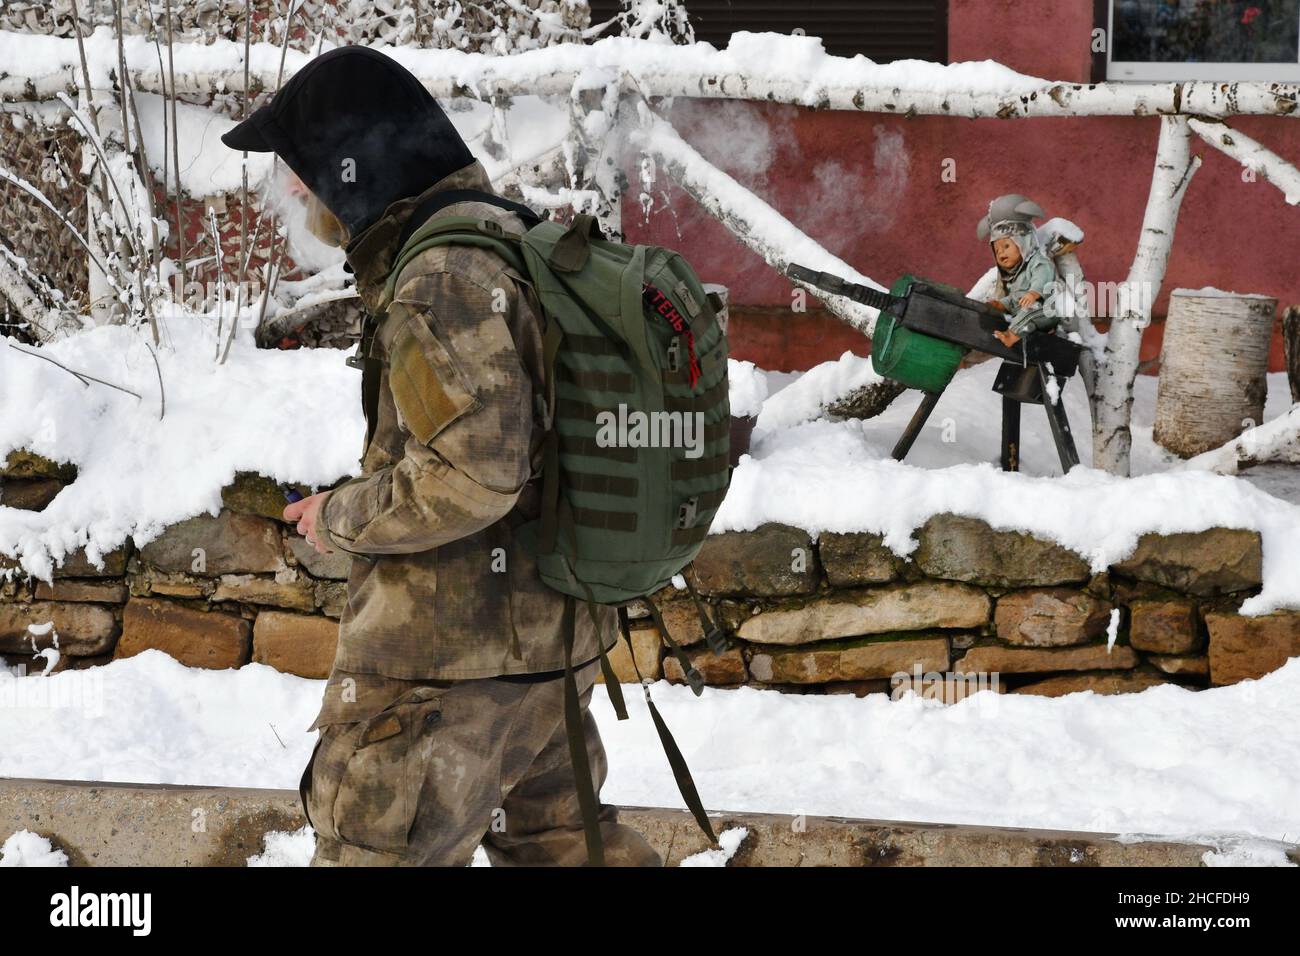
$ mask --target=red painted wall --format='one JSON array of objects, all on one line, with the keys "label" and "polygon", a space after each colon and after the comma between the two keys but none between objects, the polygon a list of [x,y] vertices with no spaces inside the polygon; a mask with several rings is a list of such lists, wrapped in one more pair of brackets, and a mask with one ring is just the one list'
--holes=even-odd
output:
[{"label": "red painted wall", "polygon": [[948,0],[948,53],[950,62],[994,60],[1027,75],[1072,82],[1088,82],[1091,58],[1091,32],[1093,28],[1093,5],[1091,0],[1041,0],[1037,3],[1026,3],[1021,0]]},{"label": "red painted wall", "polygon": [[[668,117],[686,140],[843,259],[886,286],[907,271],[966,288],[993,263],[988,247],[974,232],[990,198],[1013,191],[1029,195],[1052,216],[1070,218],[1086,232],[1079,256],[1089,281],[1122,282],[1129,271],[1145,208],[1160,123],[1156,117],[978,120],[825,112],[762,102],[677,99]],[[1280,191],[1266,181],[1243,182],[1240,165],[1194,137],[1193,150],[1204,158],[1184,200],[1168,269],[1142,355],[1149,362],[1158,357],[1161,326],[1170,288],[1208,286],[1278,296],[1278,311],[1300,301],[1296,251],[1300,244],[1300,208],[1287,206]],[[661,174],[655,187],[655,209],[646,220],[635,202],[636,170],[627,170],[635,185],[623,212],[628,240],[681,248],[705,279],[731,288],[733,354],[768,368],[794,370],[836,357],[847,349],[866,355],[867,340],[810,302],[808,313],[792,313],[790,285]],[[949,37],[951,60],[995,59],[1021,72],[1066,81],[1088,81],[1091,4],[1086,2],[1027,4],[1010,0],[952,0]],[[1244,117],[1229,122],[1284,157],[1300,161],[1300,118]],[[944,181],[945,160],[956,171],[955,181]],[[1274,368],[1281,368],[1280,340],[1275,340]]]}]

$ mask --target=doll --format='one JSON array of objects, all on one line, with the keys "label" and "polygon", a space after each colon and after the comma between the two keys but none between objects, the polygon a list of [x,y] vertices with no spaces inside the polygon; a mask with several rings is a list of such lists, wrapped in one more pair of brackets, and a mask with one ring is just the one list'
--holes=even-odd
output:
[{"label": "doll", "polygon": [[1033,332],[1054,330],[1060,321],[1050,298],[1059,281],[1055,264],[1041,247],[1032,220],[1045,214],[1037,204],[1022,195],[1009,193],[990,202],[988,213],[978,224],[977,235],[989,241],[999,271],[994,297],[986,301],[990,306],[1011,316],[1008,330],[992,333],[1009,348]]}]

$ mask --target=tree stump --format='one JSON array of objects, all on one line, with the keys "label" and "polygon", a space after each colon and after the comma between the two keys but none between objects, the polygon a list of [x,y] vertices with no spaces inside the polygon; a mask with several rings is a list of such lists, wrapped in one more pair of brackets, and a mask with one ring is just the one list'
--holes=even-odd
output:
[{"label": "tree stump", "polygon": [[1284,310],[1282,322],[1285,362],[1291,396],[1293,403],[1300,402],[1300,305],[1293,305]]},{"label": "tree stump", "polygon": [[1185,459],[1220,446],[1263,420],[1268,355],[1277,302],[1272,297],[1207,290],[1175,290],[1171,295],[1163,343],[1153,437],[1161,446]]}]

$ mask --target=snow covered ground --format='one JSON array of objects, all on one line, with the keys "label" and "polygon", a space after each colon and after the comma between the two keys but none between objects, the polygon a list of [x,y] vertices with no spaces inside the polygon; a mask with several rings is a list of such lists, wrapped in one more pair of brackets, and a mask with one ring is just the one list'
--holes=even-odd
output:
[{"label": "snow covered ground", "polygon": [[[1167,685],[1119,698],[1081,694],[1059,699],[981,694],[951,708],[934,701],[786,695],[752,688],[710,689],[698,700],[686,688],[660,683],[655,694],[690,763],[707,806],[722,809],[1095,830],[1209,838],[1225,848],[1216,862],[1279,862],[1280,852],[1258,840],[1300,840],[1300,661],[1258,681],[1198,693]],[[1061,478],[1044,417],[1027,408],[1023,423],[1023,473],[1005,474],[997,469],[1000,400],[990,389],[996,362],[959,373],[904,465],[887,456],[918,399],[906,394],[880,417],[864,422],[815,419],[821,401],[873,378],[866,361],[850,356],[803,376],[735,367],[737,405],[760,411],[751,454],[737,469],[714,532],[781,520],[810,530],[878,530],[899,553],[910,551],[912,531],[939,510],[982,516],[997,526],[1034,531],[1087,554],[1099,568],[1126,555],[1142,531],[1196,530],[1216,524],[1260,529],[1264,539],[1265,587],[1247,612],[1300,604],[1300,508],[1294,502],[1296,468],[1271,470],[1267,483],[1176,469],[1150,438],[1156,381],[1142,376],[1137,383],[1133,479],[1119,479],[1084,466]],[[80,476],[42,513],[0,508],[0,552],[21,555],[28,570],[42,575],[62,553],[83,545],[107,552],[130,534],[141,544],[167,524],[220,506],[220,489],[240,469],[260,470],[280,480],[318,485],[355,469],[362,428],[354,375],[338,351],[261,352],[243,335],[225,366],[211,362],[215,329],[192,320],[172,322],[159,356],[168,410],[161,420],[157,372],[140,335],[103,327],[41,349],[47,356],[140,393],[139,398],[93,383],[89,387],[47,362],[0,347],[0,407],[25,411],[0,418],[0,454],[21,446],[80,466]],[[190,670],[153,651],[101,667],[32,680],[0,675],[0,776],[292,788],[309,754],[322,685],[252,664],[235,671]],[[627,698],[633,720],[618,723],[602,689],[593,703],[611,759],[605,800],[632,805],[681,805],[651,723],[636,695]],[[1077,380],[1065,393],[1085,465],[1089,459],[1086,406]],[[267,849],[267,862],[300,860],[310,835],[290,835]],[[1266,420],[1290,407],[1283,376],[1273,375]],[[57,859],[24,836],[9,847],[9,859]]]},{"label": "snow covered ground", "polygon": [[[991,390],[1000,362],[992,360],[958,371],[906,458],[907,466],[936,469],[977,462],[999,465],[1001,427],[1001,396]],[[753,441],[755,457],[763,458],[795,438],[789,434],[761,446],[759,441],[816,417],[818,405],[857,386],[879,381],[866,358],[847,353],[838,360],[822,364],[805,374],[755,370],[751,363],[741,363],[742,375],[733,370],[733,396],[740,381],[746,382],[748,407],[755,406],[754,392],[762,392],[761,411]],[[1132,474],[1138,477],[1179,467],[1183,460],[1155,444],[1152,435],[1158,378],[1152,375],[1138,375],[1134,389]],[[1022,411],[1021,471],[1025,476],[1060,476],[1060,466],[1044,411],[1028,405]],[[860,431],[872,455],[885,458],[920,402],[920,393],[911,389],[898,398],[883,414],[864,423]],[[1081,380],[1076,376],[1065,385],[1065,402],[1082,464],[1091,467],[1090,419]],[[1292,405],[1285,372],[1270,373],[1263,421],[1269,421],[1287,412]],[[1300,491],[1300,469],[1296,469],[1295,490]]]},{"label": "snow covered ground", "polygon": [[[1191,837],[1222,845],[1231,861],[1281,862],[1280,851],[1258,840],[1300,841],[1300,659],[1259,680],[1197,692],[1166,684],[1137,694],[1106,697],[1087,692],[1059,698],[981,693],[955,705],[917,698],[790,695],[755,688],[709,689],[698,699],[684,686],[658,682],[652,692],[683,750],[706,806],[712,809],[1071,829]],[[316,736],[305,731],[317,712],[324,683],[286,675],[258,663],[221,671],[187,668],[157,650],[102,666],[38,679],[0,675],[0,776],[259,787],[295,788]],[[627,694],[629,721],[617,722],[602,687],[592,701],[611,767],[602,799],[621,805],[683,806],[641,697]]]}]

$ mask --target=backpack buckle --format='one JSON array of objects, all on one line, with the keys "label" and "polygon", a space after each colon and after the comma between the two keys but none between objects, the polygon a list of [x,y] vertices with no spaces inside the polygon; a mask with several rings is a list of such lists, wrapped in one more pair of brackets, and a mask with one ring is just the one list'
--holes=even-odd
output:
[{"label": "backpack buckle", "polygon": [[694,297],[685,281],[678,283],[675,291],[685,307],[687,312],[692,319],[698,316],[701,311],[701,307]]},{"label": "backpack buckle", "polygon": [[354,369],[363,370],[365,365],[365,357],[358,355],[349,356],[345,361],[346,365]]},{"label": "backpack buckle", "polygon": [[553,423],[551,416],[551,409],[545,396],[540,392],[534,392],[534,412],[541,421],[543,426],[543,430],[549,431]]},{"label": "backpack buckle", "polygon": [[685,674],[685,678],[695,696],[701,696],[702,694],[705,682],[702,674],[696,667],[692,666]]},{"label": "backpack buckle", "polygon": [[693,526],[697,516],[698,510],[698,497],[692,497],[679,506],[676,526],[680,529],[689,528]]},{"label": "backpack buckle", "polygon": [[671,341],[667,351],[668,367],[669,371],[676,372],[679,370],[681,362],[681,343],[680,336],[674,336]]}]

